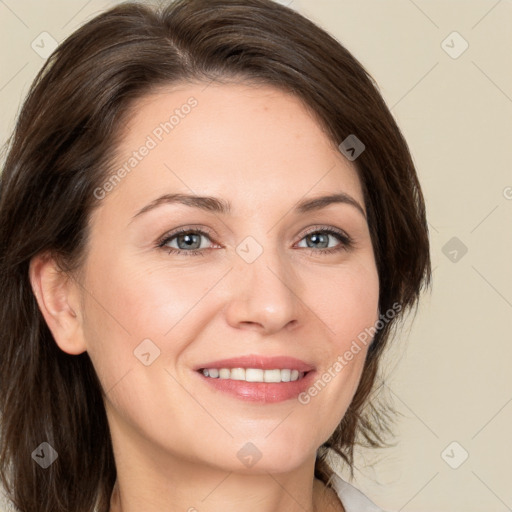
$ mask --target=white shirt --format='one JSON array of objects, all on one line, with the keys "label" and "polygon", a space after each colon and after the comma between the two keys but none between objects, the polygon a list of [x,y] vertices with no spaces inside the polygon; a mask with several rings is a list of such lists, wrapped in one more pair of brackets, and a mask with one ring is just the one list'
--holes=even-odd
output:
[{"label": "white shirt", "polygon": [[333,487],[337,493],[344,507],[346,512],[386,512],[376,505],[358,489],[335,474],[333,477],[331,482]]}]

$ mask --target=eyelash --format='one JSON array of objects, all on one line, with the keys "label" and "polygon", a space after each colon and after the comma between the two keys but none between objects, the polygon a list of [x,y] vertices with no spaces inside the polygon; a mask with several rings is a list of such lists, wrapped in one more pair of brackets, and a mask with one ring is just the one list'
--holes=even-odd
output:
[{"label": "eyelash", "polygon": [[[353,246],[353,239],[342,231],[332,228],[320,227],[314,227],[303,235],[302,239],[310,235],[321,233],[332,235],[342,243],[335,247],[328,249],[317,249],[308,248],[311,254],[318,253],[326,255],[339,252],[345,250],[350,250]],[[165,245],[181,234],[197,234],[205,236],[211,240],[211,234],[201,229],[181,228],[173,232],[164,234],[164,237],[157,242],[157,247],[163,249],[169,254],[173,254],[191,256],[204,256],[206,249],[195,249],[190,251],[166,247]]]}]

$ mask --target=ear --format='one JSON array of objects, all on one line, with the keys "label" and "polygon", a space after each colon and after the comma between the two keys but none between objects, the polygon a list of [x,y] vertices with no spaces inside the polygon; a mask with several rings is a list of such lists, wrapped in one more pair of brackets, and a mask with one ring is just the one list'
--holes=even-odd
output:
[{"label": "ear", "polygon": [[75,280],[60,269],[54,258],[47,253],[42,253],[33,257],[29,266],[29,276],[32,288],[42,314],[57,344],[64,352],[75,355],[82,353],[86,350],[82,327],[82,320],[83,316],[80,310],[80,289]]}]

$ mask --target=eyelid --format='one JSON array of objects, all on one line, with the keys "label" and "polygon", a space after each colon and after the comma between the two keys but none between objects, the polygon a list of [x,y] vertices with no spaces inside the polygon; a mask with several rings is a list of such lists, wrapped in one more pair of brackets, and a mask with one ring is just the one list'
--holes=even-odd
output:
[{"label": "eyelid", "polygon": [[315,225],[302,234],[302,238],[312,233],[314,233],[320,231],[327,231],[334,232],[343,237],[347,239],[347,241],[352,241],[352,238],[343,230],[339,228],[333,226],[327,225]]}]

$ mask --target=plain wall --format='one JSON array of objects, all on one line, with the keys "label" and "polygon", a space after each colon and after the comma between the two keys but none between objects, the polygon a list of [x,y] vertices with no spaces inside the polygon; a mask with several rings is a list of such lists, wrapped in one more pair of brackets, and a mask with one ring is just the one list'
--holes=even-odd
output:
[{"label": "plain wall", "polygon": [[[431,237],[434,282],[432,294],[425,295],[414,322],[401,332],[387,356],[389,372],[384,389],[403,416],[397,421],[395,447],[377,451],[358,449],[355,484],[381,507],[390,511],[419,512],[502,512],[512,509],[512,446],[510,436],[512,421],[512,381],[510,367],[512,359],[512,92],[512,2],[508,0],[364,0],[286,0],[282,2],[298,10],[329,31],[356,56],[376,80],[411,149],[426,198]],[[4,143],[11,131],[22,99],[44,60],[31,46],[46,31],[59,42],[92,16],[119,2],[75,0],[6,0],[0,2],[0,143]],[[466,451],[469,457],[460,465]]]}]

